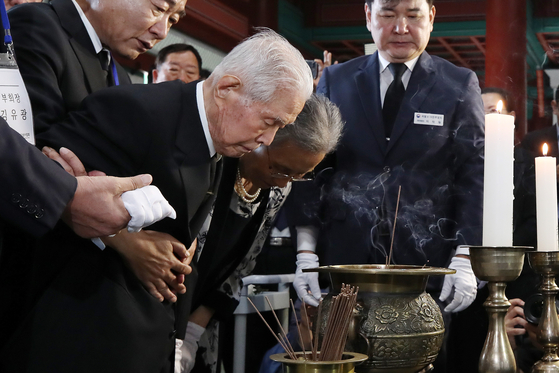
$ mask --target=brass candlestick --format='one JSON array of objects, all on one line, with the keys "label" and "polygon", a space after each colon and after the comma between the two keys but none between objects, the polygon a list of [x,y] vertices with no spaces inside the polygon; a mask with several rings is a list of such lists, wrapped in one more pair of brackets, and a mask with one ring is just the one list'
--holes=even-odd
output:
[{"label": "brass candlestick", "polygon": [[488,282],[489,295],[484,305],[488,314],[489,322],[488,332],[479,362],[479,373],[516,373],[516,368],[515,358],[506,333],[504,318],[510,305],[505,295],[506,283],[515,280],[520,275],[523,266],[525,250],[533,248],[521,247],[470,247],[470,254],[473,270],[478,279]]},{"label": "brass candlestick", "polygon": [[543,296],[543,310],[538,327],[538,341],[544,348],[544,356],[532,367],[532,373],[547,372],[559,372],[559,358],[557,354],[557,350],[559,343],[559,323],[555,301],[556,294],[559,292],[559,288],[556,284],[555,277],[559,272],[559,252],[529,251],[528,257],[531,267],[538,273],[542,275],[542,283],[540,289]]}]

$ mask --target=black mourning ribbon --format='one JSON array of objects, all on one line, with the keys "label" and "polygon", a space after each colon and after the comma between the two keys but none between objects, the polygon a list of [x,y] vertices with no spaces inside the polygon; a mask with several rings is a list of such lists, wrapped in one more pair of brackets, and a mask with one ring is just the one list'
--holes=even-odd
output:
[{"label": "black mourning ribbon", "polygon": [[386,138],[390,138],[395,121],[405,94],[405,89],[402,81],[402,77],[407,68],[404,63],[390,63],[389,68],[393,75],[394,79],[388,88],[385,97],[383,107],[383,119],[385,130],[385,134]]}]

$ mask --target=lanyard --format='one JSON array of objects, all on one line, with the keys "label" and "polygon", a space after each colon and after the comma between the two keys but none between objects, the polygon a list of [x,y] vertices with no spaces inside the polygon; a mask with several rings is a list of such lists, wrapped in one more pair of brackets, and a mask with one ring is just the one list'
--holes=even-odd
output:
[{"label": "lanyard", "polygon": [[6,10],[4,2],[0,6],[0,10],[2,23],[4,30],[4,44],[6,45],[7,53],[8,60],[12,60],[14,57],[13,43],[11,34],[9,21]]}]

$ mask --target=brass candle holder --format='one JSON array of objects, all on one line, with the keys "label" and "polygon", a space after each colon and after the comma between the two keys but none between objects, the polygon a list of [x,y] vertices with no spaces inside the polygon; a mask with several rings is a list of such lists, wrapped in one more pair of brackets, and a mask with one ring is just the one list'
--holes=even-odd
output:
[{"label": "brass candle holder", "polygon": [[559,372],[559,359],[557,352],[559,341],[559,323],[555,301],[556,294],[559,292],[559,288],[556,284],[555,277],[559,272],[559,251],[550,252],[540,251],[529,251],[528,257],[531,267],[538,273],[542,275],[542,283],[540,289],[543,296],[543,310],[538,327],[538,341],[544,348],[544,355],[541,360],[535,363],[532,369],[532,373],[549,372]]},{"label": "brass candle holder", "polygon": [[470,247],[470,256],[473,270],[478,279],[488,282],[489,295],[484,304],[489,320],[488,333],[480,356],[479,367],[479,373],[516,373],[516,361],[506,333],[504,319],[510,304],[505,295],[506,283],[515,280],[521,273],[524,261],[525,250],[534,248],[522,247]]}]

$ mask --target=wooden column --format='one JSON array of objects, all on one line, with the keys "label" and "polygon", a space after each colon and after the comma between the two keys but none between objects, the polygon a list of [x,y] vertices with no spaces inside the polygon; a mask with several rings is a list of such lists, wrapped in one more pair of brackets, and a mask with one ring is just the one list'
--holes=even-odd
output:
[{"label": "wooden column", "polygon": [[499,87],[510,91],[514,100],[514,109],[516,113],[516,134],[521,138],[527,133],[526,104],[527,100],[526,33],[527,24],[526,13],[526,0],[487,0],[486,25],[486,72],[485,83],[486,87]]}]

